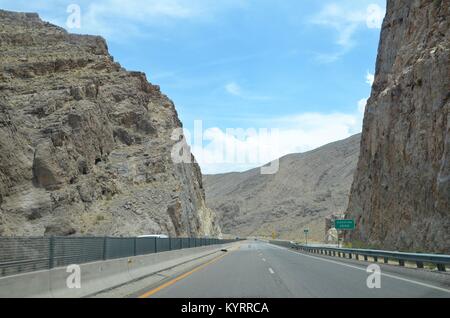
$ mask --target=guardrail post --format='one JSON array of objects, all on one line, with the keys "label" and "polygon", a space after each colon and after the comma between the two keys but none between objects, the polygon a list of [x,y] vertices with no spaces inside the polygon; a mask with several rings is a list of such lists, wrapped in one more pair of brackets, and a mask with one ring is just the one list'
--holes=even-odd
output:
[{"label": "guardrail post", "polygon": [[137,256],[137,237],[134,237],[133,240],[133,255],[136,256]]},{"label": "guardrail post", "polygon": [[446,270],[445,264],[436,264],[438,270],[443,272],[447,271]]},{"label": "guardrail post", "polygon": [[374,257],[374,262],[378,262],[378,256],[374,256],[373,259]]},{"label": "guardrail post", "polygon": [[54,236],[50,236],[49,241],[49,269],[55,268],[54,267],[54,252],[55,240]]},{"label": "guardrail post", "polygon": [[103,260],[107,260],[107,238],[106,235],[103,239]]},{"label": "guardrail post", "polygon": [[417,268],[422,269],[424,268],[424,263],[419,261],[416,262]]},{"label": "guardrail post", "polygon": [[359,255],[357,254],[355,254],[355,259],[359,261]]},{"label": "guardrail post", "polygon": [[154,240],[154,250],[156,254],[158,252],[157,247],[157,242],[158,238],[155,237]]},{"label": "guardrail post", "polygon": [[384,257],[384,263],[387,264],[388,264],[389,259],[387,258],[389,257]]},{"label": "guardrail post", "polygon": [[404,260],[399,259],[398,262],[400,267],[401,266],[405,266],[405,264]]},{"label": "guardrail post", "polygon": [[366,255],[364,255],[364,261],[368,261],[368,256]]}]

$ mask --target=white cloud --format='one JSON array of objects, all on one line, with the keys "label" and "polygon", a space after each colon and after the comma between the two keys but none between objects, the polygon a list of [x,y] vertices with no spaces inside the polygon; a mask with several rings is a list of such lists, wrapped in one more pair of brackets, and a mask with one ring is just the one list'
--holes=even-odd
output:
[{"label": "white cloud", "polygon": [[117,0],[104,0],[89,4],[86,9],[85,19],[93,19],[97,21],[100,20],[113,18],[128,19],[138,22],[148,24],[154,23],[156,19],[159,20],[166,18],[181,19],[189,18],[197,15],[200,13],[187,2],[176,0],[167,0],[163,1],[153,0],[129,0],[125,1]]},{"label": "white cloud", "polygon": [[228,83],[225,87],[226,91],[230,94],[236,96],[241,96],[241,87],[237,84],[234,82],[230,82],[232,83]]},{"label": "white cloud", "polygon": [[[369,98],[363,98],[358,101],[358,110],[362,115],[364,114],[368,99]],[[374,74],[368,71],[366,74],[366,83],[371,86],[373,85],[375,76],[374,75]]]},{"label": "white cloud", "polygon": [[343,55],[355,45],[354,34],[360,29],[366,27],[370,29],[377,29],[381,28],[381,23],[384,16],[385,12],[380,5],[373,3],[368,4],[367,1],[343,1],[338,4],[334,3],[329,3],[323,6],[320,12],[314,16],[308,21],[312,24],[333,29],[337,32],[335,43],[342,48],[338,53],[322,53],[317,56],[319,61],[326,62],[333,62]]},{"label": "white cloud", "polygon": [[257,101],[265,101],[271,99],[269,96],[266,96],[254,94],[243,90],[241,86],[235,82],[231,82],[225,85],[225,90],[231,95],[242,98],[243,99]]},{"label": "white cloud", "polygon": [[369,72],[367,72],[366,77],[366,83],[370,85],[371,86],[373,85],[374,81],[374,76],[375,78],[374,74],[373,74]]},{"label": "white cloud", "polygon": [[362,114],[364,114],[368,99],[369,98],[364,98],[358,101],[358,111]]},{"label": "white cloud", "polygon": [[323,64],[333,63],[343,56],[346,52],[346,50],[341,50],[341,51],[330,53],[316,53],[315,55],[315,59],[318,63]]},{"label": "white cloud", "polygon": [[315,24],[333,28],[337,31],[338,35],[336,41],[338,45],[345,46],[352,45],[352,37],[357,28],[364,22],[366,21],[366,13],[362,10],[357,10],[353,8],[347,8],[342,5],[333,3],[325,5],[319,13],[312,19],[312,23]]},{"label": "white cloud", "polygon": [[[256,129],[249,129],[250,134],[239,138],[216,127],[204,130],[204,142],[203,147],[192,147],[192,151],[202,168],[203,173],[210,174],[234,171],[242,171],[261,166],[269,162],[291,153],[299,153],[314,149],[331,142],[346,138],[361,131],[362,123],[362,113],[357,109],[352,113],[332,113],[328,114],[320,113],[310,113],[294,114],[290,116],[268,119],[258,122],[258,125],[262,123],[268,127],[265,134]],[[237,160],[240,155],[245,161]]]},{"label": "white cloud", "polygon": [[382,9],[379,5],[375,4],[370,4],[367,8],[367,13],[366,24],[368,28],[373,29],[380,29],[382,25],[383,19],[385,14],[385,10]]},{"label": "white cloud", "polygon": [[228,10],[246,8],[247,1],[234,0],[222,1],[196,0],[129,0],[125,1],[119,0],[101,0],[94,3],[90,2],[82,6],[85,29],[92,33],[99,33],[114,40],[113,36],[128,37],[131,35],[140,36],[146,36],[149,30],[142,27],[156,27],[172,25],[180,21],[186,21],[198,23],[208,21],[214,21],[216,16]]},{"label": "white cloud", "polygon": [[122,39],[126,39],[131,36],[150,36],[152,35],[143,31],[143,27],[167,25],[176,21],[200,18],[205,11],[197,5],[198,1],[191,2],[179,0],[167,0],[163,1],[153,0],[129,0],[125,1],[115,0],[101,0],[94,3],[86,3],[82,8],[82,31],[86,33],[99,34],[107,38],[111,41],[119,41]]},{"label": "white cloud", "polygon": [[18,0],[13,1],[7,0],[0,0],[0,7],[11,10],[39,12],[44,19],[67,29],[66,22],[67,18],[66,7],[72,4],[78,5],[81,9],[81,29],[70,29],[71,32],[94,34],[104,36],[110,41],[117,41],[121,42],[132,36],[149,36],[147,26],[157,27],[170,25],[182,21],[188,21],[197,23],[216,20],[214,18],[228,10],[239,9],[245,9],[248,5],[247,0],[233,0],[221,1],[199,0],[100,0],[92,1],[86,0],[68,1],[54,0],[40,1]]}]

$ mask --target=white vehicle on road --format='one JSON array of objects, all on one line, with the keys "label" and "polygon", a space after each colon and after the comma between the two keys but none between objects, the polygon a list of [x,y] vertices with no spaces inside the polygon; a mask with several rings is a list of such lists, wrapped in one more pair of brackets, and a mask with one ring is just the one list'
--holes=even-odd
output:
[{"label": "white vehicle on road", "polygon": [[156,234],[154,235],[146,235],[138,236],[138,238],[169,238],[169,236],[162,234]]}]

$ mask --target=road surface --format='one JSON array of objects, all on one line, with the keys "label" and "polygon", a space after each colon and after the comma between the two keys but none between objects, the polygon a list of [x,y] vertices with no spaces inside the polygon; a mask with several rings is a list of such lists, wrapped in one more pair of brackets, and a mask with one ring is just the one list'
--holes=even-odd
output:
[{"label": "road surface", "polygon": [[[395,268],[391,265],[385,266],[381,264],[381,288],[371,289],[367,287],[367,279],[371,273],[366,273],[367,263],[360,262],[330,257],[321,257],[309,254],[305,254],[259,241],[249,241],[242,243],[234,249],[207,261],[194,268],[172,277],[168,277],[165,281],[139,290],[132,294],[133,297],[150,298],[292,298],[316,297],[320,298],[333,297],[367,298],[382,297],[450,297],[450,277],[448,273],[442,274],[428,273],[422,270],[413,269]],[[427,279],[428,275],[438,275],[439,279]]]}]

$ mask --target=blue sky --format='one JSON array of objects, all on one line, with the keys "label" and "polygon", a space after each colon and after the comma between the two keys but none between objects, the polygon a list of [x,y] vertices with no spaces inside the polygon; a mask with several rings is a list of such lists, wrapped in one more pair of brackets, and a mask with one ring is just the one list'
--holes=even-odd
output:
[{"label": "blue sky", "polygon": [[[381,20],[384,16],[385,0],[192,0],[130,0],[64,1],[50,0],[44,1],[0,0],[0,9],[38,12],[42,18],[67,29],[68,5],[77,4],[81,11],[80,28],[70,28],[70,32],[102,35],[107,39],[111,53],[126,69],[144,71],[150,82],[158,85],[175,103],[185,129],[193,133],[194,121],[201,120],[205,135],[203,147],[192,147],[205,173],[240,171],[259,165],[284,154],[306,151],[335,140],[342,139],[361,131],[364,103],[370,92],[379,38]],[[220,162],[206,159],[221,149],[220,145],[237,138],[225,134],[226,128],[258,128],[278,129],[281,137],[276,141],[277,151],[254,162]],[[239,141],[238,152],[269,144],[268,140],[260,137],[258,143],[250,137],[242,137]]]}]

